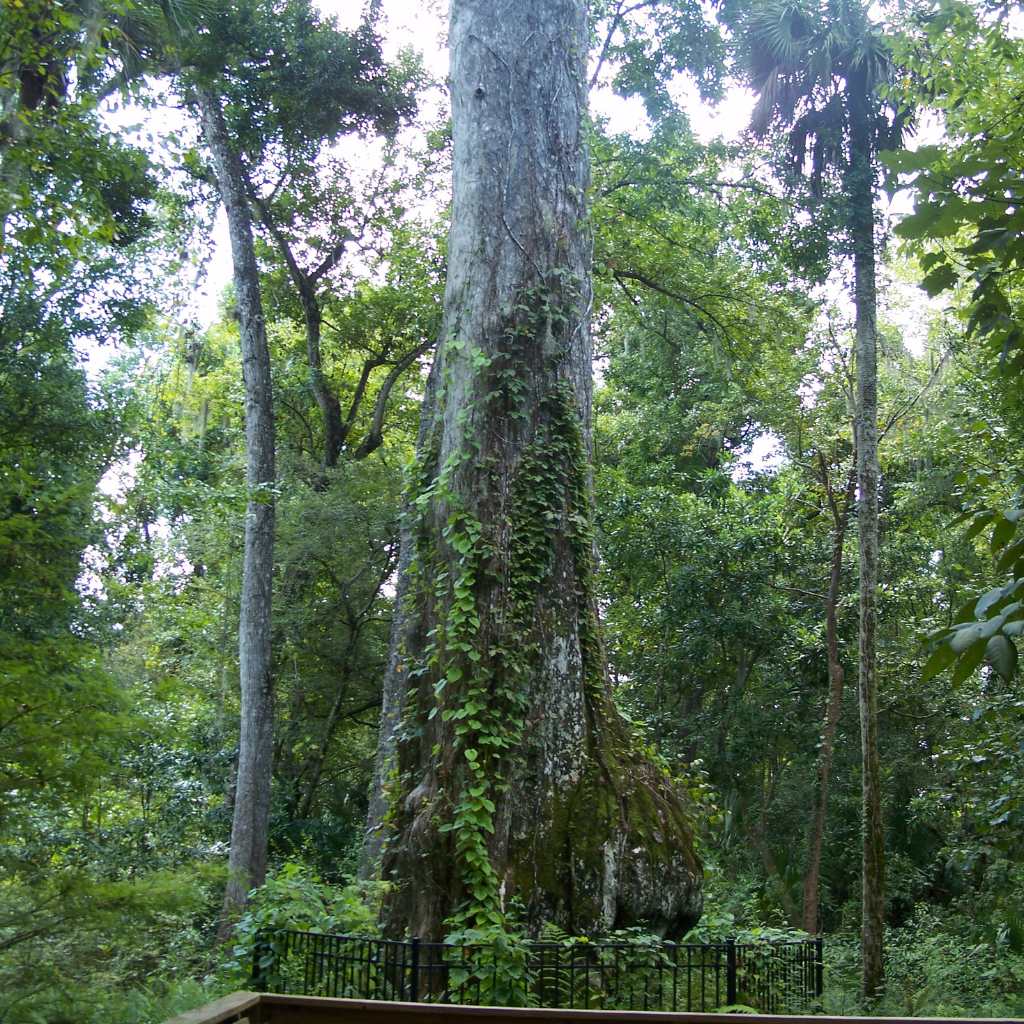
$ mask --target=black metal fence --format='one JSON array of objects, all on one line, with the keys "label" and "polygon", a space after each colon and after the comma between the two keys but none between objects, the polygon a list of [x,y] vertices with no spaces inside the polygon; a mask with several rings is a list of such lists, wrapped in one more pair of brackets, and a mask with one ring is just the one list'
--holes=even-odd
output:
[{"label": "black metal fence", "polygon": [[707,944],[683,944],[655,942],[592,942],[581,940],[518,943],[505,946],[470,946],[289,931],[260,934],[254,953],[253,987],[261,990],[295,994],[406,1001],[590,1009],[626,1009],[707,1012],[726,1006],[747,1006],[764,1013],[800,1013],[815,1010],[823,991],[822,939],[750,943],[731,941]]}]

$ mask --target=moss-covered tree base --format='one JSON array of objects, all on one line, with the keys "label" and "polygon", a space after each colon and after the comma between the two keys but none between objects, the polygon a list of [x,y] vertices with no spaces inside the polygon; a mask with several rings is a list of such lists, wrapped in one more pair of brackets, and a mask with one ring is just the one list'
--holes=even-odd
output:
[{"label": "moss-covered tree base", "polygon": [[670,939],[680,938],[699,920],[702,908],[702,868],[694,849],[692,822],[683,797],[664,771],[631,747],[631,737],[605,694],[590,697],[593,733],[587,737],[587,754],[580,768],[567,776],[551,778],[537,816],[524,812],[531,801],[513,802],[513,820],[506,892],[524,905],[529,929],[535,934],[550,921],[572,934],[602,934],[618,928],[641,926]]},{"label": "moss-covered tree base", "polygon": [[[540,774],[534,770],[544,751],[527,740],[505,794],[499,796],[486,849],[498,877],[500,919],[523,925],[536,937],[549,922],[575,935],[602,935],[619,928],[641,926],[668,939],[679,939],[699,920],[702,908],[702,867],[694,848],[692,814],[678,786],[639,749],[605,693],[588,697],[588,726],[573,759]],[[418,786],[406,791],[395,823],[401,823],[401,835],[393,838],[387,851],[385,876],[396,886],[388,900],[387,931],[440,940],[453,929],[452,911],[479,898],[478,910],[486,907],[489,893],[467,891],[455,835],[447,827],[452,817],[447,785],[429,770]],[[487,924],[482,914],[473,923]]]}]

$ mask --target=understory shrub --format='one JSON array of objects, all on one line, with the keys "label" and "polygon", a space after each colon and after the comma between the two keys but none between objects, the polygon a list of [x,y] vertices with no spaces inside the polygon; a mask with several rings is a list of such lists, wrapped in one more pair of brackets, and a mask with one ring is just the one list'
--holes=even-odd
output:
[{"label": "understory shrub", "polygon": [[857,934],[829,936],[826,942],[825,1012],[842,1016],[867,1012],[896,1016],[980,1017],[1024,1015],[1024,956],[992,941],[971,941],[929,908],[918,908],[904,927],[887,929],[885,939],[886,988],[883,997],[866,1007],[859,996],[860,950]]},{"label": "understory shrub", "polygon": [[224,965],[223,975],[237,987],[249,986],[254,963],[264,974],[263,983],[271,990],[295,990],[293,973],[302,969],[295,956],[288,957],[281,932],[294,931],[372,936],[377,935],[380,904],[387,887],[385,882],[355,881],[339,888],[323,882],[313,868],[291,860],[269,875],[264,885],[252,891],[247,908],[235,927],[231,956]]},{"label": "understory shrub", "polygon": [[13,1024],[152,1024],[225,992],[225,983],[215,977],[215,959],[211,939],[223,882],[223,872],[210,866],[151,872],[132,879],[101,881],[79,874],[54,872],[31,889],[19,887],[17,878],[0,884],[0,939],[7,945],[0,957],[0,1022]]}]

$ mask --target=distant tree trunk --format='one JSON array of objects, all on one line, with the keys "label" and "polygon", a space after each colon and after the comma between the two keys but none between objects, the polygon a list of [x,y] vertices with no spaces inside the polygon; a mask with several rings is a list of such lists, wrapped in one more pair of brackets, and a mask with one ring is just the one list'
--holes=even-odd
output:
[{"label": "distant tree trunk", "polygon": [[[408,558],[385,701],[383,750],[394,744],[398,753],[379,774],[390,781],[383,876],[396,884],[385,902],[388,933],[437,938],[450,928],[498,925],[511,898],[520,901],[532,929],[550,920],[576,932],[640,923],[678,936],[700,917],[700,871],[686,809],[670,780],[641,751],[612,704],[599,637],[593,579],[590,450],[591,378],[589,244],[585,205],[588,171],[583,132],[587,35],[583,0],[453,0],[451,18],[454,196],[443,329],[425,404],[405,538]],[[387,723],[400,717],[397,735],[387,735]]]},{"label": "distant tree trunk", "polygon": [[239,655],[241,706],[238,770],[222,928],[224,934],[245,904],[249,889],[264,883],[266,871],[273,745],[273,690],[271,660],[271,620],[274,531],[275,442],[270,362],[243,167],[230,142],[218,98],[203,89],[198,94],[204,135],[228,221],[240,334],[245,397],[245,422],[248,502],[246,515],[239,630]]},{"label": "distant tree trunk", "polygon": [[319,269],[311,273],[302,269],[288,240],[282,232],[268,204],[246,179],[245,183],[248,198],[253,204],[259,219],[277,246],[296,291],[303,312],[310,386],[321,414],[324,438],[323,442],[322,463],[325,469],[334,467],[337,463],[345,440],[346,430],[342,421],[340,401],[330,387],[323,373],[321,341],[323,319],[321,301],[317,294],[317,281],[340,260],[345,248],[344,240],[337,244],[331,254]]},{"label": "distant tree trunk", "polygon": [[[408,678],[405,662],[403,631],[406,626],[406,602],[409,588],[410,566],[414,542],[410,524],[415,509],[407,503],[402,516],[396,592],[389,644],[389,658],[383,680],[378,742],[368,804],[366,832],[361,852],[358,873],[361,879],[370,879],[380,874],[390,799],[394,798],[397,787],[397,754],[398,734]],[[421,423],[418,450],[423,450],[425,416]],[[425,402],[430,400],[429,386]]]},{"label": "distant tree trunk", "polygon": [[741,707],[752,671],[760,655],[757,649],[749,651],[741,647],[736,655],[737,661],[733,685],[723,686],[719,703],[719,723],[715,745],[716,755],[719,763],[725,763],[727,744],[735,718]]},{"label": "distant tree trunk", "polygon": [[802,928],[810,934],[819,931],[820,874],[835,737],[841,712],[845,673],[839,657],[837,618],[838,603],[841,589],[843,553],[850,512],[855,493],[856,462],[849,472],[842,500],[837,498],[829,480],[827,467],[821,458],[822,479],[827,491],[833,522],[832,550],[829,586],[826,598],[826,639],[829,689],[817,768],[818,783],[810,832],[808,859],[803,888]]},{"label": "distant tree trunk", "polygon": [[329,386],[324,376],[321,355],[321,339],[322,317],[319,302],[310,287],[299,287],[306,329],[307,353],[311,387],[321,413],[324,433],[323,463],[326,469],[336,466],[343,446],[345,433],[342,422],[340,402]]},{"label": "distant tree trunk", "polygon": [[857,390],[856,416],[859,558],[859,703],[861,724],[863,809],[862,922],[862,992],[867,999],[877,996],[883,987],[884,845],[878,741],[876,639],[879,538],[877,388],[877,349],[873,179],[870,122],[865,73],[864,69],[850,76],[851,131],[849,187],[855,282]]}]

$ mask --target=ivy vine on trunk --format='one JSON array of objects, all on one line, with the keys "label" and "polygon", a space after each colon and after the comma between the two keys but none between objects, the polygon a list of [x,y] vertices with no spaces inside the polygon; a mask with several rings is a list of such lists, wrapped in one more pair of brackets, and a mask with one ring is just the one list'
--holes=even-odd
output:
[{"label": "ivy vine on trunk", "polygon": [[443,330],[424,405],[418,456],[411,476],[399,618],[393,640],[379,769],[389,795],[376,831],[386,835],[382,874],[395,883],[384,910],[388,931],[432,937],[504,927],[514,901],[530,929],[550,920],[578,933],[638,923],[678,936],[699,918],[701,866],[694,852],[689,811],[671,777],[639,745],[614,706],[605,673],[594,588],[590,448],[591,368],[587,153],[584,140],[586,20],[580,0],[536,0],[499,4],[455,0],[451,13],[454,197]]}]

